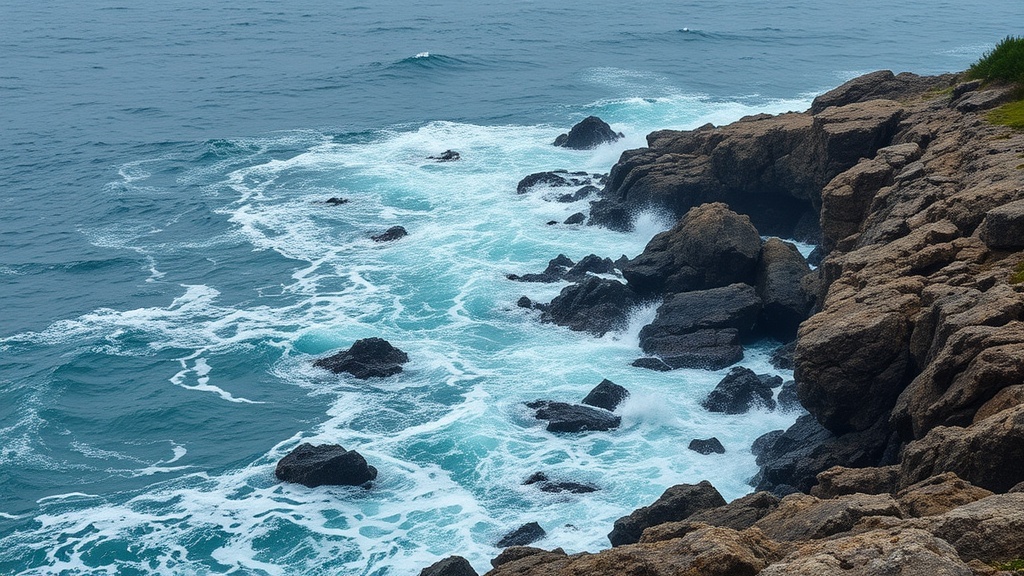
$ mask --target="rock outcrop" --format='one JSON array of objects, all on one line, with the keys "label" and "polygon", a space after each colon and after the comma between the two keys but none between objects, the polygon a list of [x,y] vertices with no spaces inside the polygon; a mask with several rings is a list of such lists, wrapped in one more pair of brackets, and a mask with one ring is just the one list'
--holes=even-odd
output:
[{"label": "rock outcrop", "polygon": [[591,149],[603,144],[613,142],[623,137],[623,133],[616,133],[606,122],[595,116],[589,116],[572,127],[569,132],[558,136],[552,144],[556,146],[579,150]]},{"label": "rock outcrop", "polygon": [[719,493],[707,480],[695,485],[682,484],[671,487],[665,491],[659,499],[649,506],[638,509],[629,515],[616,520],[612,532],[607,536],[613,547],[635,543],[639,541],[645,529],[661,524],[683,520],[698,512],[727,504]]},{"label": "rock outcrop", "polygon": [[562,432],[607,431],[618,427],[622,419],[609,411],[588,406],[549,401],[539,400],[527,403],[527,407],[536,410],[535,417],[539,420],[544,420],[548,422],[546,429],[552,432]]},{"label": "rock outcrop", "polygon": [[377,470],[373,466],[369,466],[363,456],[355,451],[349,451],[339,445],[314,445],[304,442],[279,461],[275,470],[275,476],[282,481],[302,484],[308,487],[316,487],[326,485],[362,485],[377,478]]},{"label": "rock outcrop", "polygon": [[348,349],[331,356],[317,360],[313,365],[338,373],[346,372],[359,379],[390,376],[402,372],[402,365],[409,361],[408,355],[385,340],[377,337],[358,340]]}]

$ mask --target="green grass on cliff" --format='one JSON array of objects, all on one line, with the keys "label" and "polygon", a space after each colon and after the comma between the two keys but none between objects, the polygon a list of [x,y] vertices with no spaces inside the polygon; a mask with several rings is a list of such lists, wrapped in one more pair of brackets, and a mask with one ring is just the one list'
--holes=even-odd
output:
[{"label": "green grass on cliff", "polygon": [[1014,273],[1010,279],[1010,283],[1014,284],[1018,284],[1024,282],[1024,261],[1020,261],[1015,268]]},{"label": "green grass on cliff", "polygon": [[998,570],[1011,572],[1015,574],[1020,574],[1024,569],[1024,559],[1016,559],[1003,563],[993,565]]},{"label": "green grass on cliff", "polygon": [[987,116],[988,120],[993,123],[1006,126],[1017,129],[1024,129],[1024,100],[1018,100],[1001,106],[990,111]]},{"label": "green grass on cliff", "polygon": [[969,78],[991,81],[1003,81],[1024,84],[1024,37],[1007,36],[977,62],[968,69],[967,74]]}]

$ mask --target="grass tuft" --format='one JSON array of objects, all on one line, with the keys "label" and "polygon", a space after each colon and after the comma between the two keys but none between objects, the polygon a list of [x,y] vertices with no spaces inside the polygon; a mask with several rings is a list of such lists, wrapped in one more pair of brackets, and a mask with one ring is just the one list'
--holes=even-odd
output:
[{"label": "grass tuft", "polygon": [[1024,100],[1018,100],[1001,106],[990,111],[987,116],[989,122],[1000,125],[1004,125],[1016,129],[1024,129]]},{"label": "grass tuft", "polygon": [[986,81],[1003,81],[1024,84],[1024,37],[1007,36],[968,69],[967,74],[968,78],[979,79]]},{"label": "grass tuft", "polygon": [[[1020,261],[1017,265],[1014,270],[1014,274],[1011,276],[1010,281],[1011,284],[1019,284],[1024,282],[1024,261]],[[1020,569],[1024,569],[1024,565],[1022,565]],[[1022,559],[1021,562],[1024,562]]]},{"label": "grass tuft", "polygon": [[1015,559],[1008,562],[993,565],[997,570],[1010,572],[1019,573],[1024,570],[1024,559]]}]

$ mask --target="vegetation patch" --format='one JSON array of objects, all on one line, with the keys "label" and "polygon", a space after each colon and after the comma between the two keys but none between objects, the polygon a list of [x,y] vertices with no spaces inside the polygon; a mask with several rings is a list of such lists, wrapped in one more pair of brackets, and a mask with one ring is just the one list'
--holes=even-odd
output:
[{"label": "vegetation patch", "polygon": [[990,111],[987,116],[988,120],[995,124],[1004,125],[1016,129],[1024,129],[1024,100],[1018,100],[1003,105]]},{"label": "vegetation patch", "polygon": [[980,79],[986,81],[1001,81],[1024,84],[1024,37],[1007,36],[968,69],[967,74],[969,78]]},{"label": "vegetation patch", "polygon": [[[1024,282],[1024,261],[1020,261],[1017,265],[1014,270],[1014,274],[1010,277],[1010,283],[1014,284],[1018,284]],[[1024,569],[1024,565],[1022,565],[1021,569]],[[1021,562],[1024,562],[1022,559]]]},{"label": "vegetation patch", "polygon": [[1006,571],[1018,573],[1019,572],[1024,571],[1024,559],[1015,559],[1008,562],[1003,563],[994,565],[995,569],[1002,571]]}]

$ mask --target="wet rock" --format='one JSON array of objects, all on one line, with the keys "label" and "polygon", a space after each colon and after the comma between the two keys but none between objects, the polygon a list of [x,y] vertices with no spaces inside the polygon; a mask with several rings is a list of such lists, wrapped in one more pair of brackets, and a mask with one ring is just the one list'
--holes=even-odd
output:
[{"label": "wet rock", "polygon": [[781,376],[768,374],[757,374],[757,377],[763,385],[773,389],[778,388],[783,386],[785,382]]},{"label": "wet rock", "polygon": [[606,410],[581,405],[539,400],[527,403],[528,407],[536,410],[536,419],[548,421],[547,430],[553,432],[607,431],[618,427],[621,422],[621,418]]},{"label": "wet rock", "polygon": [[621,386],[614,383],[604,378],[596,387],[592,389],[582,401],[582,404],[593,406],[611,411],[615,410],[621,402],[625,400],[629,395],[628,390]]},{"label": "wet rock", "polygon": [[338,373],[346,372],[359,379],[390,376],[402,372],[402,365],[408,362],[408,355],[381,338],[374,337],[358,340],[348,349],[331,356],[317,360],[313,365]]},{"label": "wet rock", "polygon": [[641,341],[644,352],[661,356],[657,363],[644,358],[645,367],[660,369],[662,364],[670,369],[685,368],[696,368],[710,370],[718,370],[740,361],[743,357],[743,349],[740,343],[738,330],[729,328],[718,330],[708,329],[680,335],[650,336]]},{"label": "wet rock", "polygon": [[466,559],[460,556],[450,556],[424,569],[420,572],[420,576],[478,576],[478,574],[472,567]]},{"label": "wet rock", "polygon": [[350,202],[348,199],[339,197],[332,197],[325,201],[325,203],[333,206],[342,205],[346,204]]},{"label": "wet rock", "polygon": [[977,487],[961,479],[952,472],[947,472],[912,485],[898,492],[896,496],[904,517],[919,517],[940,515],[960,506],[986,498],[994,494],[990,491]]},{"label": "wet rock", "polygon": [[608,536],[612,546],[620,546],[638,542],[645,529],[662,523],[681,521],[700,511],[725,505],[726,503],[716,489],[707,480],[695,485],[682,484],[671,487],[651,505],[636,510],[629,515],[616,520],[612,531]]},{"label": "wet rock", "polygon": [[737,283],[754,284],[761,247],[761,238],[748,217],[737,214],[720,202],[698,206],[690,210],[683,219],[670,230],[656,235],[648,244],[643,252],[623,269],[623,275],[634,290],[642,294],[672,293],[721,287]]},{"label": "wet rock", "polygon": [[752,335],[761,306],[761,302],[750,285],[734,284],[729,286],[699,291],[674,294],[667,297],[657,310],[655,320],[650,324],[642,329],[640,335],[641,347],[646,349],[644,341],[651,338],[660,338],[665,336],[690,334],[702,330],[735,329],[741,337]]},{"label": "wet rock", "polygon": [[890,494],[895,492],[898,486],[899,470],[898,464],[884,467],[850,468],[835,466],[817,474],[817,484],[810,491],[811,495],[824,499],[835,498],[841,496],[858,493],[867,494]]},{"label": "wet rock", "polygon": [[395,226],[390,228],[382,234],[371,236],[371,239],[376,242],[388,242],[397,240],[408,235],[408,232],[401,226]]},{"label": "wet rock", "polygon": [[707,439],[692,439],[687,448],[704,455],[715,454],[725,454],[725,448],[715,436]]},{"label": "wet rock", "polygon": [[802,279],[810,273],[810,269],[806,261],[793,244],[774,238],[769,238],[761,248],[761,256],[757,265],[756,282],[756,292],[763,305],[759,322],[765,333],[782,341],[792,340],[796,337],[797,327],[809,314],[813,300],[804,290],[801,283]]},{"label": "wet rock", "polygon": [[1019,249],[1024,247],[1024,200],[1019,200],[998,207],[988,211],[982,224],[980,236],[987,246],[994,249]]},{"label": "wet rock", "polygon": [[794,367],[793,355],[796,348],[796,341],[794,340],[782,346],[781,346],[774,351],[771,356],[769,362],[774,367],[780,369],[792,370]]},{"label": "wet rock", "polygon": [[577,212],[568,217],[562,224],[571,225],[581,224],[585,221],[586,217],[582,212]]},{"label": "wet rock", "polygon": [[592,185],[587,185],[580,188],[572,194],[565,194],[559,195],[556,199],[557,202],[564,203],[570,203],[577,202],[600,192],[600,189]]},{"label": "wet rock", "polygon": [[799,400],[797,392],[796,381],[790,380],[784,383],[776,398],[777,407],[781,410],[788,411],[800,410],[803,408]]},{"label": "wet rock", "polygon": [[551,322],[578,331],[586,331],[599,336],[611,331],[626,328],[630,309],[638,303],[638,298],[627,286],[615,280],[599,278],[591,276],[576,284],[566,287],[552,301],[541,317],[542,322]]},{"label": "wet rock", "polygon": [[547,171],[531,174],[523,178],[517,185],[517,194],[524,194],[530,191],[534,187],[538,186],[553,187],[564,187],[573,185],[571,181],[558,172]]},{"label": "wet rock", "polygon": [[603,274],[612,273],[615,268],[615,264],[608,258],[602,258],[593,254],[584,257],[565,274],[565,278],[571,280],[577,280],[585,278],[589,273],[594,274]]},{"label": "wet rock", "polygon": [[699,512],[682,521],[661,524],[645,529],[641,538],[640,543],[649,543],[679,538],[706,525],[728,528],[739,531],[749,528],[776,509],[779,503],[779,498],[768,492],[756,492],[737,499],[723,506]]},{"label": "wet rock", "polygon": [[944,541],[922,530],[891,529],[887,530],[875,530],[857,535],[821,541],[815,541],[796,545],[782,561],[772,564],[760,572],[758,576],[820,576],[824,574],[842,574],[846,576],[875,576],[886,574],[905,576],[972,576],[973,572],[958,556],[956,550]]},{"label": "wet rock", "polygon": [[741,414],[757,408],[775,409],[775,403],[771,388],[767,385],[752,371],[744,367],[735,367],[725,376],[701,404],[707,411],[731,414]]},{"label": "wet rock", "polygon": [[590,116],[573,126],[569,133],[558,136],[553,144],[557,146],[580,150],[591,149],[605,143],[613,142],[623,137],[623,134],[614,132],[609,125],[596,116]]},{"label": "wet rock", "polygon": [[545,537],[546,533],[540,525],[536,522],[530,522],[509,533],[504,536],[497,542],[496,547],[503,548],[517,546],[525,546]]},{"label": "wet rock", "polygon": [[553,481],[543,472],[536,472],[526,479],[522,485],[536,485],[541,491],[551,493],[557,493],[566,492],[578,494],[595,492],[599,489],[592,485],[569,481]]},{"label": "wet rock", "polygon": [[653,357],[643,357],[635,360],[631,363],[632,366],[662,372],[669,371],[673,369],[673,368],[660,359]]},{"label": "wet rock", "polygon": [[456,161],[460,160],[461,156],[459,152],[449,149],[436,156],[428,156],[428,160],[429,159],[435,160],[441,162]]},{"label": "wet rock", "polygon": [[275,470],[275,476],[282,481],[302,484],[310,488],[326,485],[362,485],[377,478],[377,470],[373,466],[369,466],[364,458],[358,452],[346,450],[341,445],[314,445],[304,442],[279,461]]},{"label": "wet rock", "polygon": [[516,305],[521,308],[532,309],[533,307],[533,303],[531,299],[526,296],[521,296],[517,301]]}]

